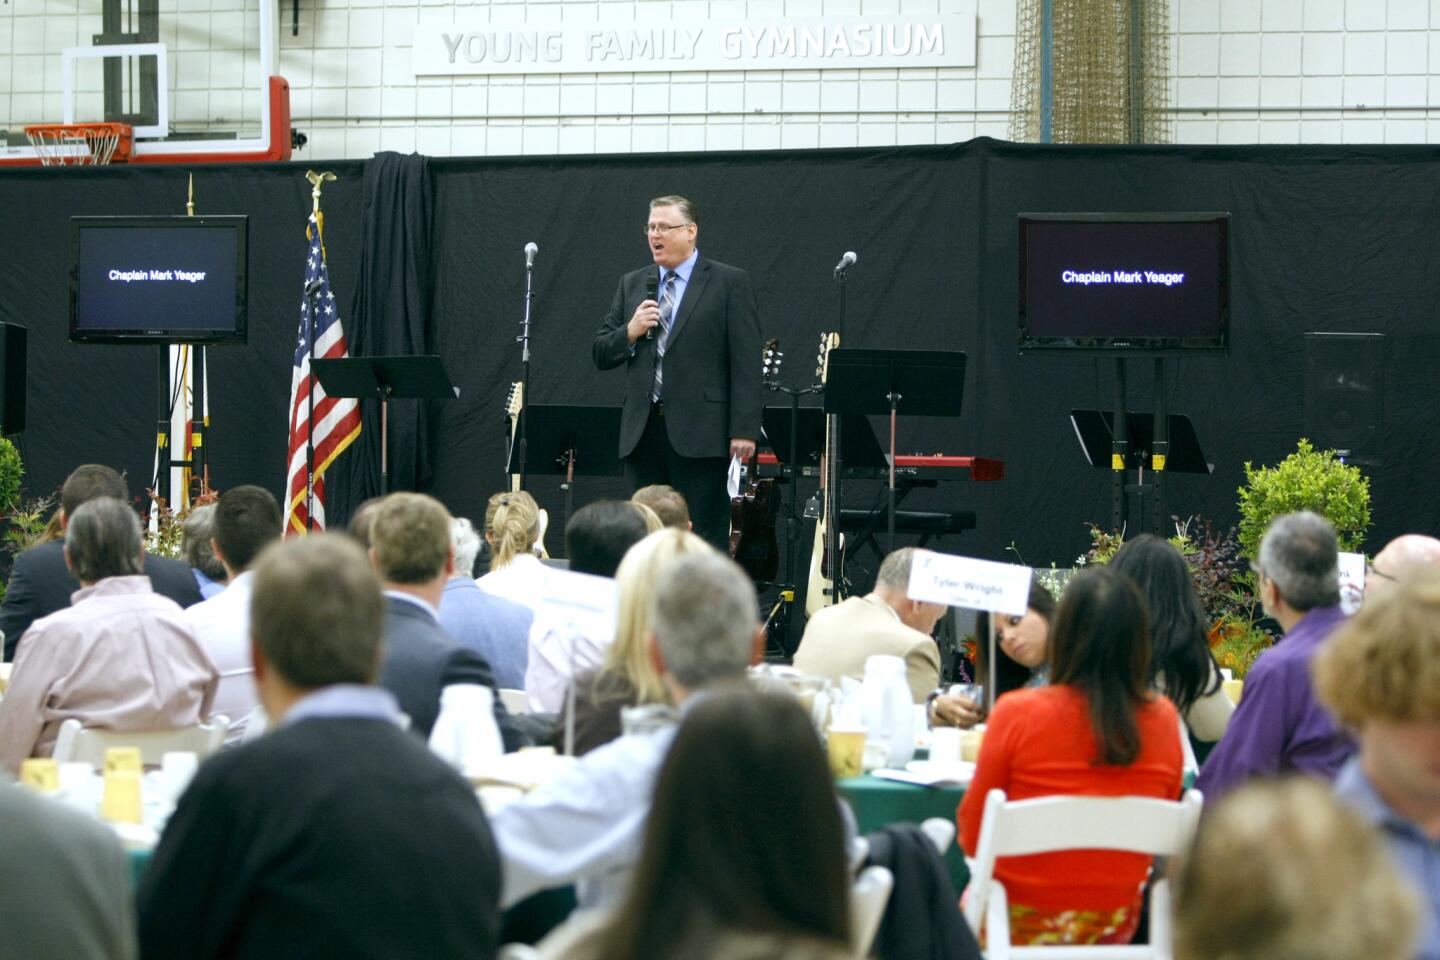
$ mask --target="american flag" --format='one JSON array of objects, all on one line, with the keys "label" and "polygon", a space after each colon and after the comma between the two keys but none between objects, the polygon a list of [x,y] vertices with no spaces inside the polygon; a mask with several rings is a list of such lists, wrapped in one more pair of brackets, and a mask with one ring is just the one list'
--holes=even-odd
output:
[{"label": "american flag", "polygon": [[324,529],[324,473],[329,466],[360,434],[361,422],[358,401],[351,398],[329,398],[310,372],[312,349],[308,340],[311,303],[316,306],[315,333],[319,358],[332,359],[348,357],[347,345],[328,275],[318,217],[312,212],[306,230],[309,243],[304,287],[307,291],[318,281],[318,293],[314,299],[302,295],[299,329],[293,367],[290,400],[287,488],[289,499],[286,521],[286,535],[307,532],[307,433],[311,392],[315,403],[313,519],[316,531]]}]

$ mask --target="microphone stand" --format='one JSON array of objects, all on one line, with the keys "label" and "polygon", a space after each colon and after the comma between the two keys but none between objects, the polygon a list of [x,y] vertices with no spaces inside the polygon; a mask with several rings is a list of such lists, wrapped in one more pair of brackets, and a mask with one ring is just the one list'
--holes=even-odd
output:
[{"label": "microphone stand", "polygon": [[[842,499],[841,492],[843,461],[842,456],[841,419],[839,415],[826,415],[832,418],[830,433],[831,448],[828,452],[832,462],[827,462],[826,468],[830,475],[826,484],[831,516],[824,548],[829,559],[833,602],[838,603],[847,593],[840,556]],[[845,346],[844,332],[847,310],[846,287],[848,264],[843,261],[833,272],[839,293],[837,332],[839,346]]]},{"label": "microphone stand", "polygon": [[521,490],[526,489],[527,469],[528,414],[526,408],[530,402],[529,391],[530,369],[530,330],[532,307],[534,298],[533,287],[533,256],[527,256],[526,271],[526,289],[521,333],[517,340],[522,346],[521,394],[522,400],[518,424],[518,447],[519,485]]},{"label": "microphone stand", "polygon": [[309,387],[307,391],[306,496],[306,528],[307,534],[314,531],[314,476],[315,472],[314,453],[314,393],[317,382],[313,370],[313,361],[318,358],[315,334],[316,315],[321,284],[318,278],[306,286],[305,295],[308,306],[307,327],[307,338],[309,347],[310,363]]}]

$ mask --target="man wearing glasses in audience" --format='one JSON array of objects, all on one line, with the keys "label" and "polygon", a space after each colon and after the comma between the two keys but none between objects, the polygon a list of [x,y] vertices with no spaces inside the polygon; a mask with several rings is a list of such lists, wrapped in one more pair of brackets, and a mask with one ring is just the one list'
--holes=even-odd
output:
[{"label": "man wearing glasses in audience", "polygon": [[627,367],[619,449],[633,488],[665,483],[677,489],[688,504],[695,532],[723,552],[728,542],[729,510],[726,474],[731,457],[747,458],[754,453],[763,403],[760,379],[761,339],[754,296],[749,277],[743,270],[701,257],[696,245],[698,228],[695,206],[685,197],[665,196],[652,200],[644,233],[653,264],[623,275],[592,348],[594,362],[600,370]]}]

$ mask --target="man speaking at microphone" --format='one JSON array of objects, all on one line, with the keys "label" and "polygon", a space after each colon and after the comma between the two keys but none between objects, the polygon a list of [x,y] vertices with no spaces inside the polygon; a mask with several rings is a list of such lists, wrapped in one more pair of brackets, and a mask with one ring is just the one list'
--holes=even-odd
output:
[{"label": "man speaking at microphone", "polygon": [[727,550],[729,523],[728,466],[732,457],[747,458],[755,452],[763,403],[760,379],[761,339],[752,285],[745,271],[700,257],[696,245],[698,226],[693,204],[681,196],[662,196],[651,201],[645,234],[654,264],[623,275],[593,346],[594,363],[603,371],[625,364],[626,376],[619,448],[628,479],[636,489],[653,484],[670,484],[687,500],[695,532],[722,551]]}]

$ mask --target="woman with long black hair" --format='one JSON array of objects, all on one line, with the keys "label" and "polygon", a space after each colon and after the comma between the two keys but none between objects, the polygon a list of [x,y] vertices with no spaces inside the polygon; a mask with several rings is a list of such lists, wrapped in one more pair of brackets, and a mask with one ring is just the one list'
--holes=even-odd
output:
[{"label": "woman with long black hair", "polygon": [[1234,708],[1222,688],[1221,676],[1209,648],[1206,617],[1188,564],[1177,548],[1152,534],[1145,534],[1125,543],[1110,561],[1109,567],[1130,579],[1146,598],[1150,619],[1151,652],[1149,686],[1167,696],[1178,709],[1189,730],[1198,741],[1217,742],[1224,733]]}]

